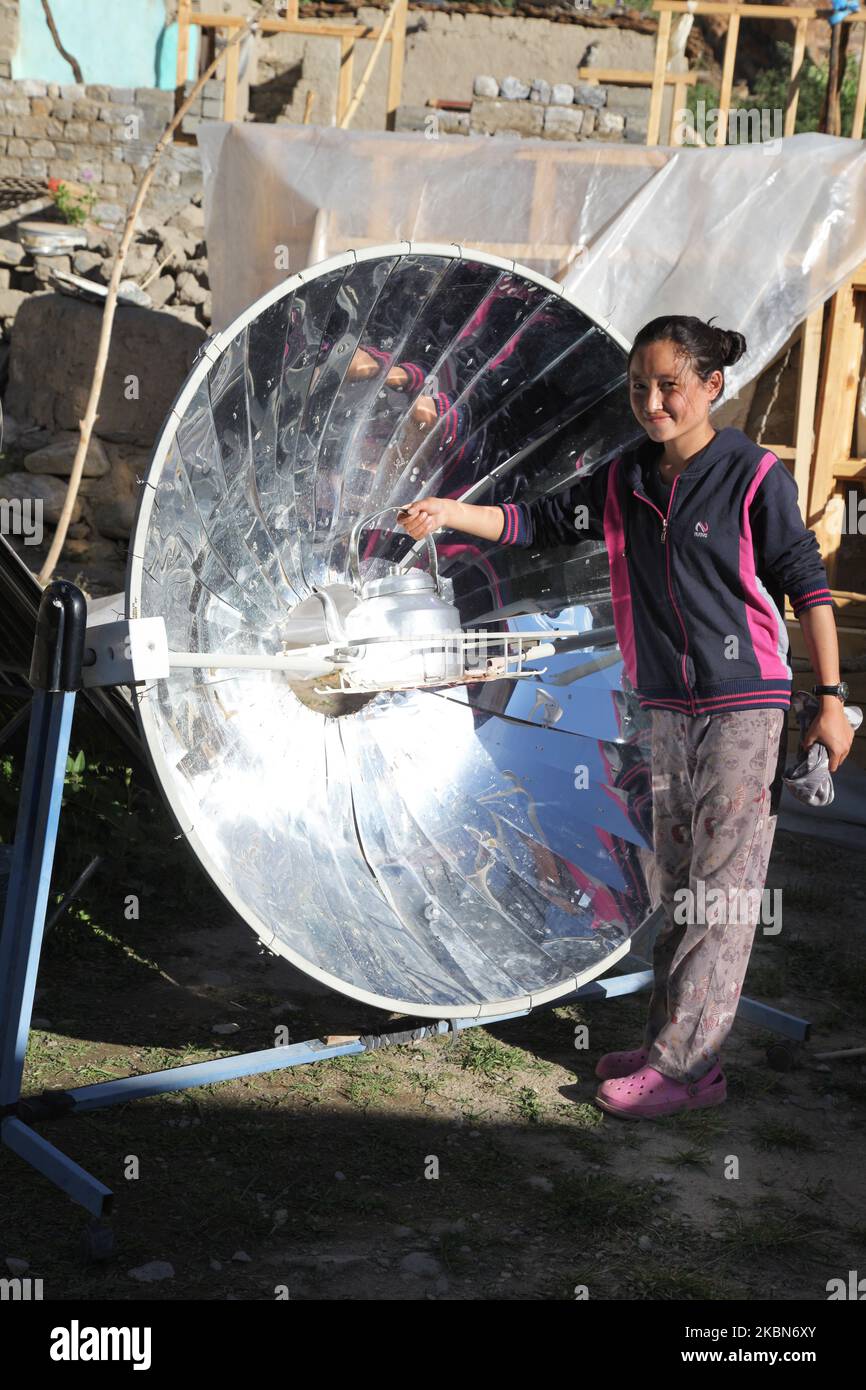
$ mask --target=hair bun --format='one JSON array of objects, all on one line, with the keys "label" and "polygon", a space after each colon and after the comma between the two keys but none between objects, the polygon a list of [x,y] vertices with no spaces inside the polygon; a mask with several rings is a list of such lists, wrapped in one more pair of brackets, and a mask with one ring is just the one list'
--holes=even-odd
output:
[{"label": "hair bun", "polygon": [[718,338],[723,364],[728,367],[738,361],[745,353],[747,349],[745,337],[740,332],[717,329]]}]

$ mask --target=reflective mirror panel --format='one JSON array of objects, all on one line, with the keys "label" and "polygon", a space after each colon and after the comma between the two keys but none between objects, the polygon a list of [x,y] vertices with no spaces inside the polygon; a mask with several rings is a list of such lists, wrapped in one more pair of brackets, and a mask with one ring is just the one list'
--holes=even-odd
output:
[{"label": "reflective mirror panel", "polygon": [[[620,957],[647,911],[651,832],[648,720],[627,688],[613,631],[606,552],[597,541],[546,553],[487,544],[450,531],[436,536],[441,573],[464,627],[553,636],[558,627],[572,630],[551,655],[528,662],[529,678],[358,696],[338,715],[297,694],[282,672],[208,667],[206,653],[275,654],[287,618],[317,587],[347,583],[349,534],[358,519],[424,495],[464,496],[482,503],[530,500],[566,486],[579,466],[601,465],[641,435],[628,405],[624,346],[533,273],[451,248],[414,253],[348,255],[264,298],[210,346],[179,397],[153,458],[134,535],[127,598],[130,616],[163,616],[173,651],[202,653],[202,662],[138,691],[139,718],[157,775],[185,836],[223,893],[270,948],[335,989],[363,1000],[418,1015],[490,1014],[569,991]],[[359,551],[363,579],[380,578],[411,552],[428,561],[391,516],[362,529]]]}]

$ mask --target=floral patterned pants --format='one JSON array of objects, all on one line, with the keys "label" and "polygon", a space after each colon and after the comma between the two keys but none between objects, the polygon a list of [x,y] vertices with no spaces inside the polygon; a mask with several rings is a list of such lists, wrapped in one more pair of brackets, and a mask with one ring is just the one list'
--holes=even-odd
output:
[{"label": "floral patterned pants", "polygon": [[695,1082],[714,1068],[733,1023],[755,935],[777,817],[772,813],[771,786],[778,774],[782,733],[788,718],[782,709],[769,708],[696,716],[652,709],[653,832],[658,888],[664,918],[653,948],[654,983],[644,1040],[650,1066],[675,1080]]}]

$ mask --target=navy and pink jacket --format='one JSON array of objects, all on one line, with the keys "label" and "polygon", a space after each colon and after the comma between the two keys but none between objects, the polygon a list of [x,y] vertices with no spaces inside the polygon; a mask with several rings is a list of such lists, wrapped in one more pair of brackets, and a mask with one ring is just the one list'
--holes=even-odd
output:
[{"label": "navy and pink jacket", "polygon": [[594,538],[605,542],[609,559],[614,624],[626,672],[642,705],[695,715],[764,707],[789,708],[792,683],[788,635],[784,620],[784,594],[790,598],[795,616],[814,606],[833,603],[816,537],[802,522],[795,480],[784,463],[738,429],[726,426],[674,481],[665,516],[646,490],[647,471],[662,454],[662,445],[648,439],[595,469],[556,495],[527,503],[501,503],[505,521],[500,543],[548,549]]}]

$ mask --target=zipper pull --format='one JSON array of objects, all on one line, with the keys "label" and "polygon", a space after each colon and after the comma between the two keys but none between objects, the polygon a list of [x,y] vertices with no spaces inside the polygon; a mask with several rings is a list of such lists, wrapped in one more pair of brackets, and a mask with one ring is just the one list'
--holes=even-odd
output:
[{"label": "zipper pull", "polygon": [[661,543],[664,544],[666,543],[666,536],[667,532],[668,524],[667,518],[663,518],[663,523],[661,535]]}]

